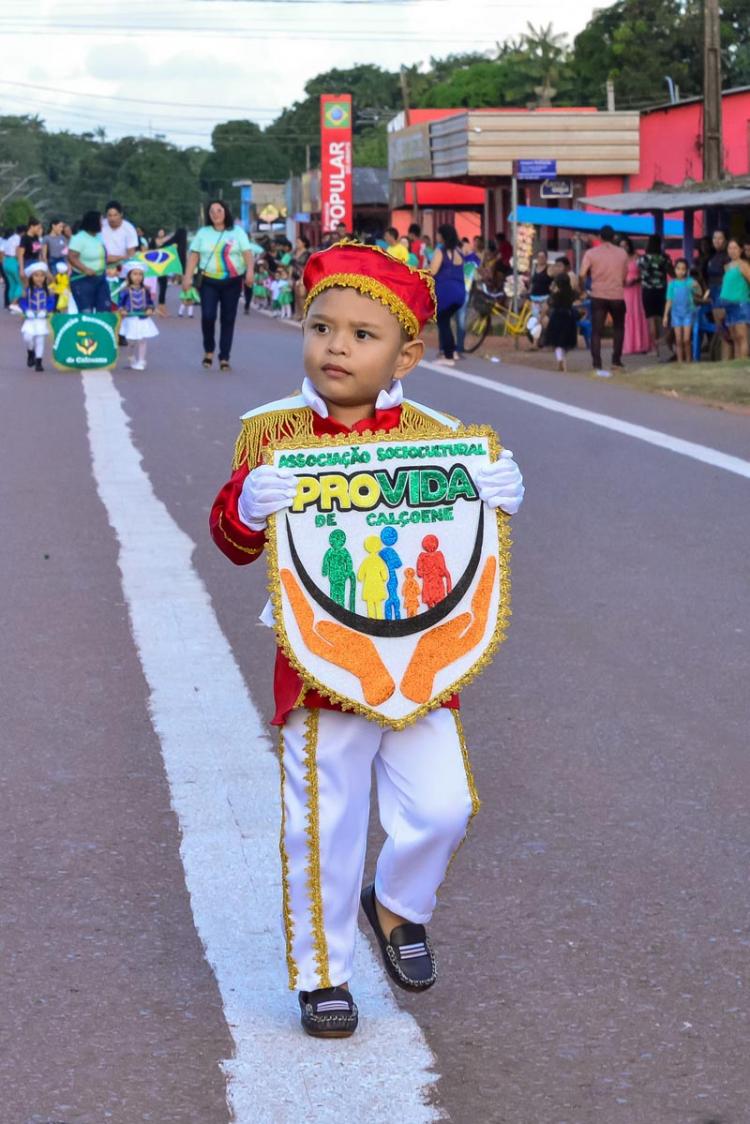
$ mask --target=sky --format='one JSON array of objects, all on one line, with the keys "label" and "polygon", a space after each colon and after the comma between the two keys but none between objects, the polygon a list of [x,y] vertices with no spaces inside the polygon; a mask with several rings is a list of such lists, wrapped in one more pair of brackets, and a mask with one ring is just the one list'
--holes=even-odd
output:
[{"label": "sky", "polygon": [[127,135],[162,135],[177,146],[209,146],[212,126],[230,118],[248,118],[265,127],[284,107],[301,98],[305,81],[327,69],[371,62],[389,70],[458,52],[491,49],[494,43],[521,34],[530,16],[535,26],[552,24],[556,32],[574,35],[588,22],[595,5],[584,0],[507,0],[194,0],[69,0],[36,0],[31,6],[0,1],[0,114],[37,113],[51,130],[90,131],[103,126],[109,138]]}]

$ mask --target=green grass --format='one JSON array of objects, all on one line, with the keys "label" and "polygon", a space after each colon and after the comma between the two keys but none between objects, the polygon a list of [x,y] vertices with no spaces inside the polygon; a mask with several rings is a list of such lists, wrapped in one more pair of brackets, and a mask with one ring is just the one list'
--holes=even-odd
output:
[{"label": "green grass", "polygon": [[619,373],[613,374],[612,381],[657,393],[696,398],[721,405],[730,404],[750,407],[750,359],[684,364],[672,363],[639,369],[625,374]]}]

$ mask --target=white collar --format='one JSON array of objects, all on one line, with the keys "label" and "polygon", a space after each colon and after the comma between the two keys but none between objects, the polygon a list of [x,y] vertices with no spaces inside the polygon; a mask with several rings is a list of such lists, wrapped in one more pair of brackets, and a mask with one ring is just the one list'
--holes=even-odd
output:
[{"label": "white collar", "polygon": [[[301,393],[306,405],[321,418],[327,418],[329,413],[327,406],[310,379],[306,376],[302,384]],[[403,392],[402,381],[394,379],[388,389],[381,390],[376,400],[375,407],[377,411],[400,406],[403,401]]]}]

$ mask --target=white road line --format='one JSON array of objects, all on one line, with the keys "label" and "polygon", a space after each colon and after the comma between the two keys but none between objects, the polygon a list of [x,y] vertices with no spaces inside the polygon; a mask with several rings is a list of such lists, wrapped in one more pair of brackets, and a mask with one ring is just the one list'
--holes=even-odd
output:
[{"label": "white road line", "polygon": [[458,371],[430,361],[423,361],[420,365],[448,377],[508,396],[530,404],[611,430],[744,477],[750,478],[750,461],[720,451],[713,448],[681,439],[660,431],[638,425],[607,415],[584,409],[541,395],[464,371]]},{"label": "white road line", "polygon": [[131,438],[129,420],[108,372],[83,375],[93,470],[98,492],[120,544],[119,563],[136,646],[150,692],[151,720],[161,743],[165,769],[182,836],[181,855],[196,928],[216,977],[236,1055],[220,1063],[228,1079],[228,1101],[236,1124],[297,1124],[300,1119],[429,1122],[441,1117],[425,1100],[435,1080],[434,1059],[415,1019],[398,1008],[365,940],[359,940],[355,994],[361,1011],[362,1027],[350,1041],[315,1042],[300,1031],[295,996],[287,990],[281,926],[278,844],[279,786],[278,768],[265,727],[251,699],[227,639],[221,631],[206,588],[191,565],[194,543],[182,532],[155,494]]}]

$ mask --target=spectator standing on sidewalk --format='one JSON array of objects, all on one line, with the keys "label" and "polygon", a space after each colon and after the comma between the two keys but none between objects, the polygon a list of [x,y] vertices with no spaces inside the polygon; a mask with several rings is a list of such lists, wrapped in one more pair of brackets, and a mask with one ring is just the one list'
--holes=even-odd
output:
[{"label": "spectator standing on sidewalk", "polygon": [[614,232],[612,226],[606,225],[600,231],[601,244],[587,250],[582,260],[580,277],[581,289],[585,288],[587,276],[591,275],[591,350],[594,372],[600,377],[610,377],[610,372],[603,367],[601,349],[603,330],[608,315],[612,318],[613,334],[612,369],[623,370],[622,357],[626,306],[624,296],[624,290],[628,267],[628,257],[625,250],[614,244]]},{"label": "spectator standing on sidewalk", "polygon": [[641,275],[639,265],[639,258],[629,237],[622,237],[620,244],[628,256],[628,271],[625,283],[624,297],[626,305],[625,332],[623,354],[645,354],[649,351],[651,342],[648,324],[643,306]]},{"label": "spectator standing on sidewalk", "polygon": [[435,289],[437,305],[437,320],[439,339],[439,347],[443,354],[436,362],[449,366],[455,366],[456,344],[451,325],[451,319],[463,306],[466,294],[464,276],[464,260],[459,248],[459,242],[456,228],[450,224],[443,224],[438,229],[438,245],[430,265],[430,270],[435,280]]},{"label": "spectator standing on sidewalk", "polygon": [[649,325],[651,344],[658,357],[658,343],[665,310],[667,286],[669,278],[673,271],[670,259],[663,253],[660,235],[649,235],[645,254],[639,260],[639,267],[642,286],[642,299],[645,315]]}]

